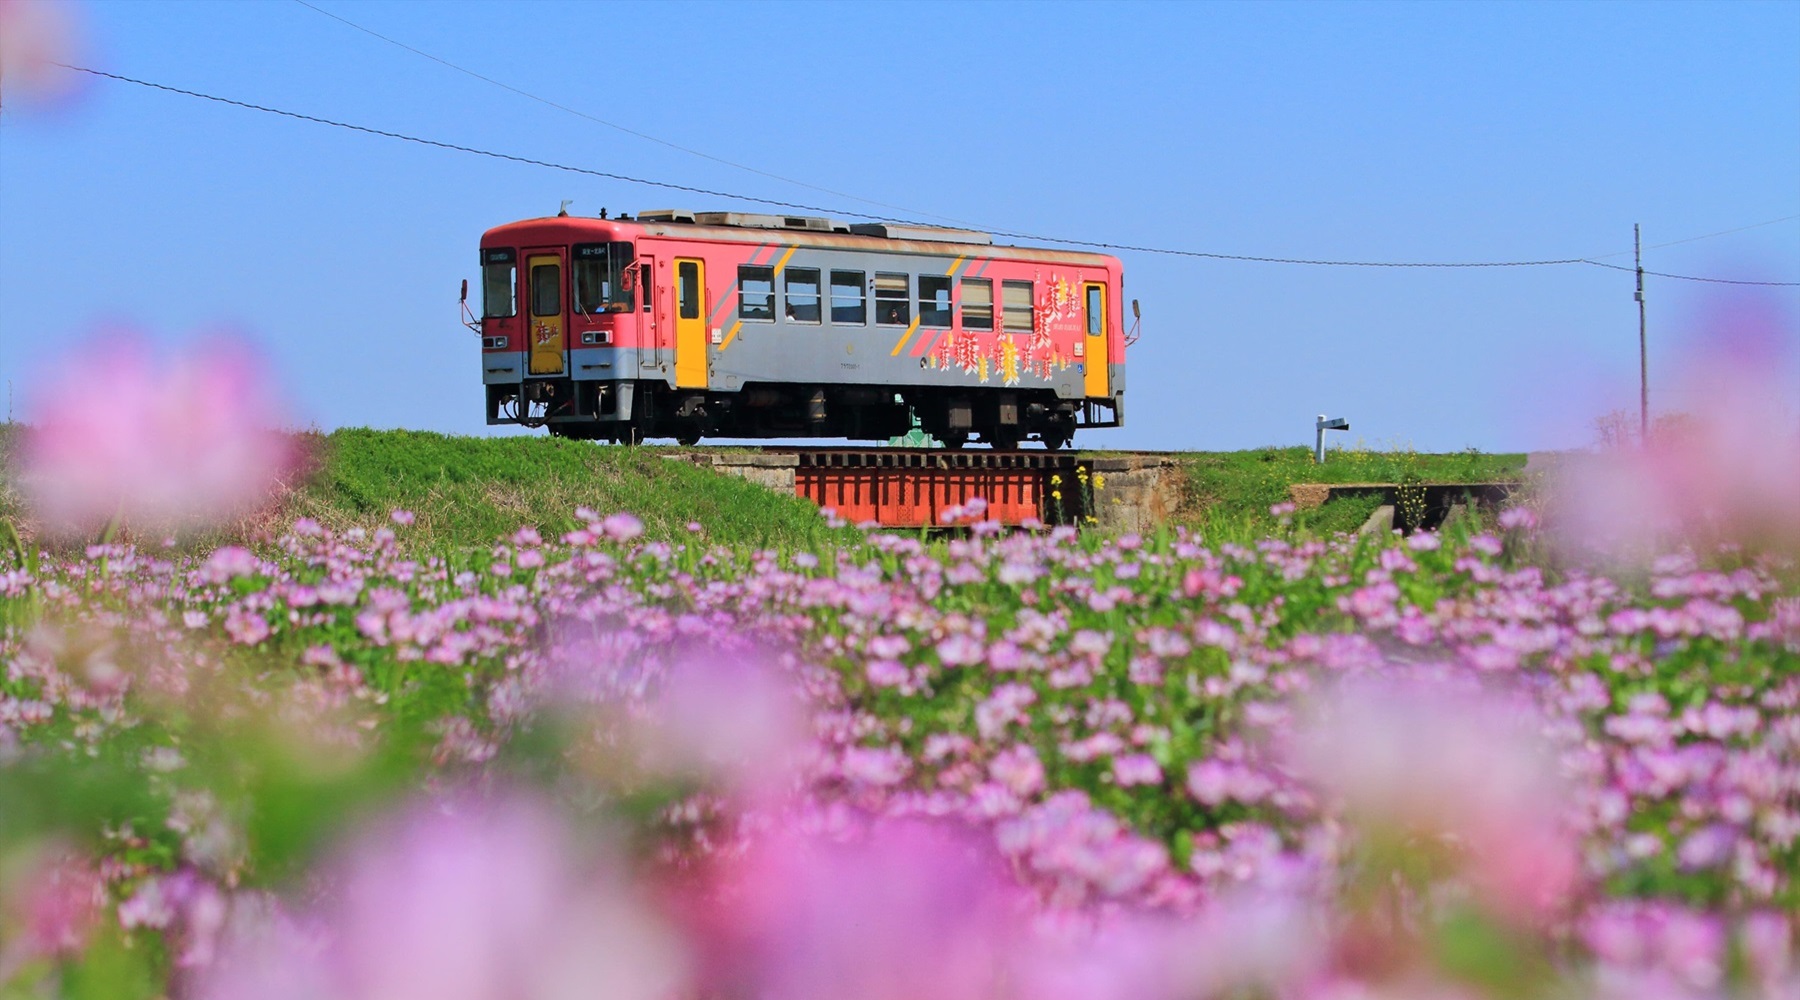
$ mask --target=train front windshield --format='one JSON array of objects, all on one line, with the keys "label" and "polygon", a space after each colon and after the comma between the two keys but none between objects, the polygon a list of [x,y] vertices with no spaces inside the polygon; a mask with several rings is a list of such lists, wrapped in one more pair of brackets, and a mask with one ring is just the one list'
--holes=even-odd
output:
[{"label": "train front windshield", "polygon": [[602,312],[628,312],[634,307],[635,289],[627,287],[626,272],[635,259],[633,244],[629,242],[577,244],[573,247],[574,267],[574,308],[577,313],[589,315]]}]

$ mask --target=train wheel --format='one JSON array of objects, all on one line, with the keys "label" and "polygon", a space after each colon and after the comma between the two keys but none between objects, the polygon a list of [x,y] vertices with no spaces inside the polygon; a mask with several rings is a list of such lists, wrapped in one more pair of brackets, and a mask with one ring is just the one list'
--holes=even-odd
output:
[{"label": "train wheel", "polygon": [[946,431],[939,439],[947,450],[960,450],[966,446],[969,436],[966,430]]},{"label": "train wheel", "polygon": [[644,438],[643,429],[634,424],[628,423],[617,433],[616,439],[618,443],[628,446],[636,446],[642,444]]},{"label": "train wheel", "polygon": [[989,436],[991,447],[995,450],[1001,450],[1008,451],[1017,449],[1020,443],[1020,433],[1015,429],[1002,429]]},{"label": "train wheel", "polygon": [[685,426],[677,432],[676,437],[678,444],[685,447],[691,447],[699,443],[702,436],[701,427],[696,423]]},{"label": "train wheel", "polygon": [[1070,435],[1061,429],[1045,430],[1041,435],[1044,447],[1048,451],[1059,451],[1069,443]]}]

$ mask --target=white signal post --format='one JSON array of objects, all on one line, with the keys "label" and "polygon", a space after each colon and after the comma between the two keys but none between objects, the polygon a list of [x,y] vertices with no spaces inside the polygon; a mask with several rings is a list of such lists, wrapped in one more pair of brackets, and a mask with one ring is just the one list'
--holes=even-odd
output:
[{"label": "white signal post", "polygon": [[1328,430],[1341,430],[1346,431],[1351,428],[1347,418],[1337,418],[1329,419],[1323,414],[1318,414],[1315,424],[1316,439],[1315,444],[1315,464],[1323,464],[1325,460],[1324,447],[1324,433]]}]

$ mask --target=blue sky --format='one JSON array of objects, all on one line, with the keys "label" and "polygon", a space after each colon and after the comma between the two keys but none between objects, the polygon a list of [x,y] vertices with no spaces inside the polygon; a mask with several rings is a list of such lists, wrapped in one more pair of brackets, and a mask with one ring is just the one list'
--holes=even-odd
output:
[{"label": "blue sky", "polygon": [[[432,139],[694,186],[883,214],[846,194],[993,228],[1217,253],[1365,260],[1509,260],[1599,256],[1628,265],[1633,222],[1649,246],[1800,214],[1800,4],[1012,4],[314,3],[465,68],[630,129],[845,195],[825,193],[689,155],[539,104],[391,45],[289,0],[250,3],[99,3],[81,6],[78,62],[131,77]],[[282,379],[298,423],[484,432],[475,337],[459,326],[455,299],[483,229],[571,204],[571,211],[757,207],[435,150],[99,80],[54,106],[9,91],[0,121],[0,375],[20,394],[85,331],[125,323],[171,345],[226,328],[256,340]],[[1082,434],[1084,447],[1215,449],[1309,442],[1315,412],[1351,418],[1350,443],[1494,451],[1584,444],[1598,411],[1636,403],[1637,319],[1629,274],[1586,265],[1482,270],[1339,268],[1223,262],[1125,252],[1126,294],[1143,302],[1143,336],[1130,355],[1127,428]],[[1800,218],[1648,252],[1648,268],[1685,274],[1800,281]],[[1696,326],[1725,286],[1650,279],[1653,407],[1674,408],[1671,344]],[[1799,317],[1800,288],[1765,293]]]}]

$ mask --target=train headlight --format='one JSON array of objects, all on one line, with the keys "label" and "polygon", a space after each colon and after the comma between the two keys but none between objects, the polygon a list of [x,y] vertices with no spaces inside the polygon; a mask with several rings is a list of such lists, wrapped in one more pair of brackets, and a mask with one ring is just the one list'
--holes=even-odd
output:
[{"label": "train headlight", "polygon": [[483,337],[483,344],[484,349],[505,349],[508,345],[508,337],[503,335],[499,336]]},{"label": "train headlight", "polygon": [[609,331],[585,331],[581,336],[581,342],[585,345],[607,345],[611,343],[611,335]]}]

